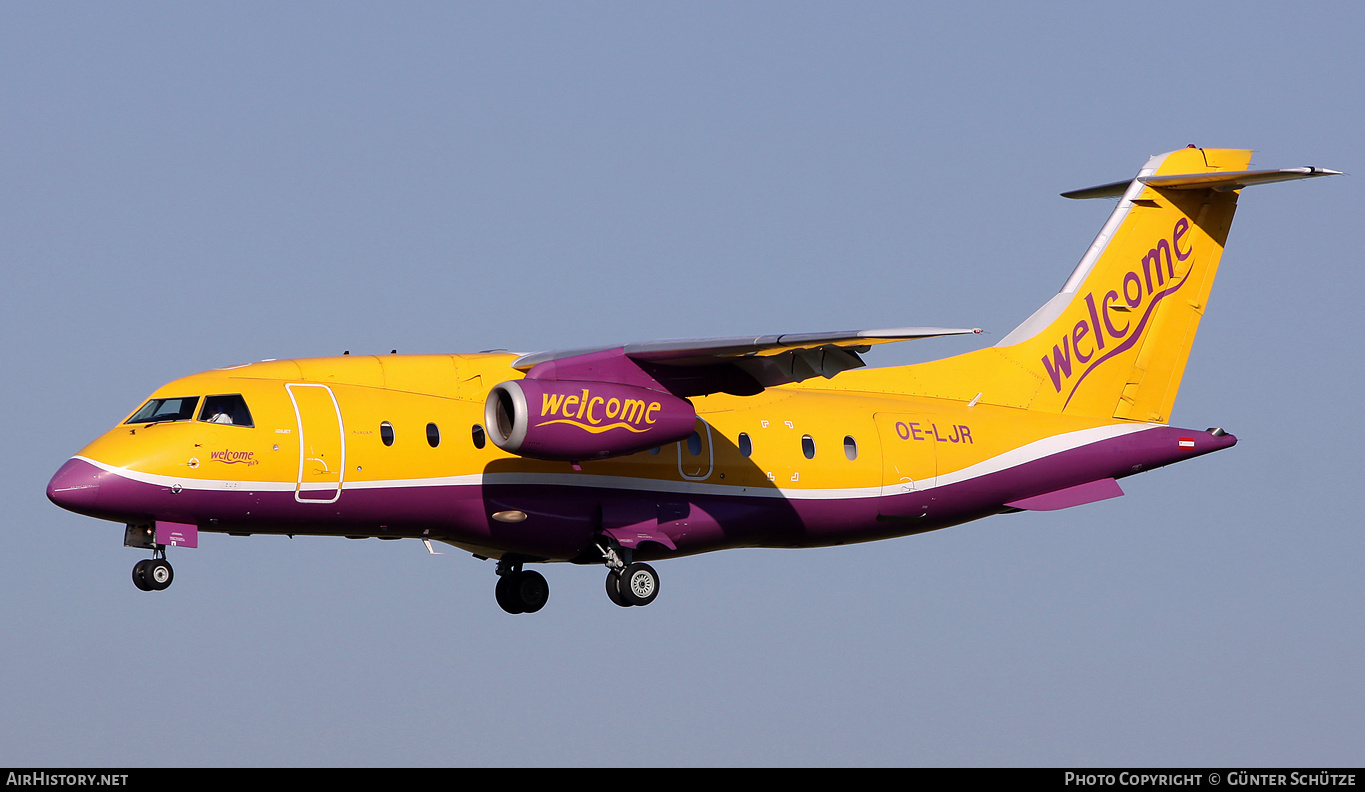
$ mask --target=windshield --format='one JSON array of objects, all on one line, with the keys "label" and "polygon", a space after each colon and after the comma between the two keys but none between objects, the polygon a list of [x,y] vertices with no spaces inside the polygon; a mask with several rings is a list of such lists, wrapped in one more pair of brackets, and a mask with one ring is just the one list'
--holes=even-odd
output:
[{"label": "windshield", "polygon": [[250,412],[241,394],[208,395],[199,413],[198,420],[202,421],[248,427],[254,426]]},{"label": "windshield", "polygon": [[194,413],[194,409],[200,399],[197,395],[193,397],[183,397],[152,399],[142,406],[126,423],[148,423],[187,420],[191,419]]}]

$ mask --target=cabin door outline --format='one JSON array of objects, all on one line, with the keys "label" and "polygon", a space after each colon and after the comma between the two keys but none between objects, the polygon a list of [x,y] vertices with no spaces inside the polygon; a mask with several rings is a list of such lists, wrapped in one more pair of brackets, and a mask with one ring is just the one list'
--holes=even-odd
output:
[{"label": "cabin door outline", "polygon": [[315,383],[287,383],[286,388],[294,408],[298,428],[299,464],[295,490],[295,500],[302,503],[334,503],[339,499],[344,482],[346,452],[344,423],[335,395],[329,386]]},{"label": "cabin door outline", "polygon": [[[686,480],[699,481],[709,478],[714,468],[714,449],[710,424],[698,416],[693,435],[676,443],[678,451],[678,470],[681,477]],[[694,446],[698,453],[692,453]]]}]

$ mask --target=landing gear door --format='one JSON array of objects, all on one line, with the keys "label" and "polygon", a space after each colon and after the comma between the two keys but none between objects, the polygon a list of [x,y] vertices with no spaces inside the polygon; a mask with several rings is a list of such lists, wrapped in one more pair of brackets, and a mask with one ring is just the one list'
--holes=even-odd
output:
[{"label": "landing gear door", "polygon": [[331,389],[327,385],[304,383],[289,383],[286,387],[294,406],[297,421],[300,455],[295,497],[298,502],[321,503],[332,503],[338,500],[343,486],[345,463],[344,427],[338,403]]}]

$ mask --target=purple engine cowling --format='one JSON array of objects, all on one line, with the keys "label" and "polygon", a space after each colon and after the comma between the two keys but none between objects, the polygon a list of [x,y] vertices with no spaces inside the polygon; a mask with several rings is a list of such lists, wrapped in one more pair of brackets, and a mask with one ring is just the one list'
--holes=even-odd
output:
[{"label": "purple engine cowling", "polygon": [[691,402],[660,391],[616,383],[558,380],[523,379],[504,382],[492,388],[485,404],[485,424],[494,443],[502,449],[522,456],[554,460],[590,460],[633,453],[687,438],[695,430],[696,414]]}]

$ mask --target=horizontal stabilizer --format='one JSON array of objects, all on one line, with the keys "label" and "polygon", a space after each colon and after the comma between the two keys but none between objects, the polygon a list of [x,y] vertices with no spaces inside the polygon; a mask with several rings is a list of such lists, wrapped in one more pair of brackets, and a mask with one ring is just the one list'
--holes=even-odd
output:
[{"label": "horizontal stabilizer", "polygon": [[1046,511],[1059,510],[1120,496],[1124,493],[1114,478],[1106,478],[1040,495],[1003,504],[1010,508],[1023,510]]},{"label": "horizontal stabilizer", "polygon": [[1134,181],[1158,189],[1188,190],[1193,189],[1213,189],[1221,191],[1237,190],[1247,186],[1342,174],[1338,171],[1309,166],[1305,167],[1270,170],[1255,170],[1155,176],[1140,176],[1135,180],[1123,181],[1062,193],[1062,198],[1081,199],[1118,197],[1124,194]]}]

